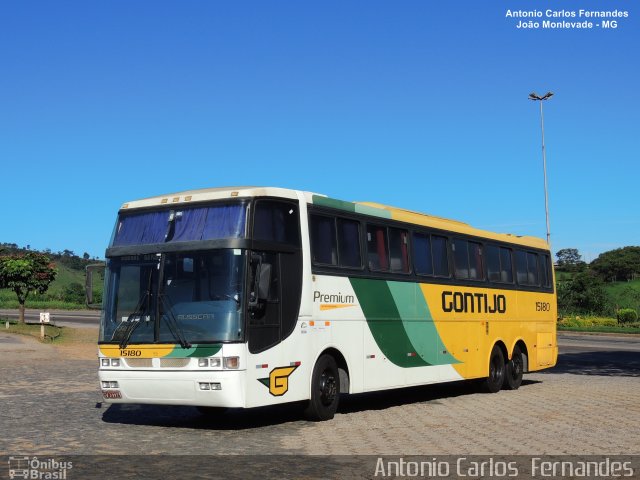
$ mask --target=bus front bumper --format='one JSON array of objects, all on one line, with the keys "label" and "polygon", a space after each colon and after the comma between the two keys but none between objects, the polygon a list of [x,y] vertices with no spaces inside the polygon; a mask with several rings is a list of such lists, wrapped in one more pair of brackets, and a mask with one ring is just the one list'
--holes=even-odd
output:
[{"label": "bus front bumper", "polygon": [[203,406],[236,408],[245,406],[245,384],[246,371],[241,370],[227,371],[187,371],[173,372],[106,370],[100,369],[99,374],[100,386],[104,400],[110,403],[130,403]]}]

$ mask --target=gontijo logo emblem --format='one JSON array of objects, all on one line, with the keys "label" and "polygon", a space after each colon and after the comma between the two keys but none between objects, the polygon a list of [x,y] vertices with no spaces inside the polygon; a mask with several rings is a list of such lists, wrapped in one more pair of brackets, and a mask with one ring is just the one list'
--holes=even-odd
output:
[{"label": "gontijo logo emblem", "polygon": [[276,396],[283,396],[288,390],[288,380],[290,375],[299,367],[297,366],[278,367],[273,369],[270,373],[268,378],[257,379],[268,388],[271,395]]}]

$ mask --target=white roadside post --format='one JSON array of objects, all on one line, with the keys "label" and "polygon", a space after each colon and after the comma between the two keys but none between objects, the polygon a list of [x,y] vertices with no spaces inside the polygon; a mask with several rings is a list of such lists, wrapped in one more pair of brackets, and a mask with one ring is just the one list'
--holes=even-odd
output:
[{"label": "white roadside post", "polygon": [[41,339],[44,340],[45,334],[45,323],[49,324],[50,320],[50,313],[48,312],[42,312],[40,313],[41,333]]}]

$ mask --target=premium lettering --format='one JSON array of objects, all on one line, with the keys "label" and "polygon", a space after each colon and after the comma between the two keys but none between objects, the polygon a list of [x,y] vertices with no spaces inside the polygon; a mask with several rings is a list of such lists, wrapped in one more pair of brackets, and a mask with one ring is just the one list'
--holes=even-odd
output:
[{"label": "premium lettering", "polygon": [[315,303],[318,301],[322,303],[348,303],[350,304],[355,303],[355,297],[352,295],[342,295],[340,291],[336,294],[323,294],[319,291],[314,291],[314,295],[313,299]]}]

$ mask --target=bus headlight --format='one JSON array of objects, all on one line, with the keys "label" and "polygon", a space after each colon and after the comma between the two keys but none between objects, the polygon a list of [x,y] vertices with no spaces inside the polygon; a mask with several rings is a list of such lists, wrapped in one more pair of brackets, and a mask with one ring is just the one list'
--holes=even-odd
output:
[{"label": "bus headlight", "polygon": [[120,358],[100,358],[100,363],[102,367],[110,367],[108,366],[116,367],[120,367]]},{"label": "bus headlight", "polygon": [[199,358],[198,361],[198,366],[201,367],[215,367],[219,368],[221,365],[221,359],[219,358]]},{"label": "bus headlight", "polygon": [[224,364],[224,368],[229,369],[238,369],[239,367],[239,357],[235,356],[231,357],[225,357],[223,358]]},{"label": "bus headlight", "polygon": [[200,390],[205,391],[217,390],[221,390],[221,383],[217,382],[213,383],[203,382],[199,382],[199,386]]}]

